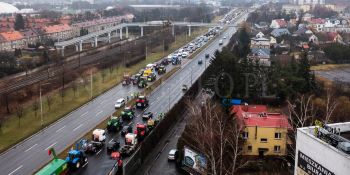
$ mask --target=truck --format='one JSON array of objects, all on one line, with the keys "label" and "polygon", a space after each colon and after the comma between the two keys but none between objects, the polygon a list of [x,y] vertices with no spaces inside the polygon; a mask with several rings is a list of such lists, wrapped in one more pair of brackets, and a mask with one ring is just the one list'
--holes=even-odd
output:
[{"label": "truck", "polygon": [[223,45],[223,40],[221,38],[219,41],[219,45]]},{"label": "truck", "polygon": [[101,129],[95,129],[93,132],[92,136],[92,140],[96,142],[100,142],[104,144],[106,138],[106,134],[105,130]]},{"label": "truck", "polygon": [[121,117],[111,116],[107,123],[107,131],[110,132],[115,132],[121,130],[123,124],[123,120],[122,122]]},{"label": "truck", "polygon": [[129,85],[130,83],[131,85],[131,78],[129,74],[124,74],[123,79],[122,85],[125,86]]},{"label": "truck", "polygon": [[62,159],[59,159],[56,154],[54,148],[50,148],[48,152],[49,155],[53,155],[53,160],[50,162],[44,167],[39,171],[34,175],[49,175],[53,174],[58,175],[63,175],[67,174],[68,170],[68,165],[66,161]]},{"label": "truck", "polygon": [[123,157],[130,156],[135,150],[138,142],[137,139],[137,135],[132,133],[129,133],[125,135],[125,144],[120,150],[120,152]]},{"label": "truck", "polygon": [[138,96],[138,99],[136,101],[136,108],[140,108],[143,109],[147,107],[149,102],[148,103],[148,98],[147,100],[146,96]]},{"label": "truck", "polygon": [[88,140],[86,139],[81,139],[77,144],[81,146],[81,150],[86,154],[93,153],[97,153],[98,151],[102,149],[103,145],[101,142],[97,142]]}]

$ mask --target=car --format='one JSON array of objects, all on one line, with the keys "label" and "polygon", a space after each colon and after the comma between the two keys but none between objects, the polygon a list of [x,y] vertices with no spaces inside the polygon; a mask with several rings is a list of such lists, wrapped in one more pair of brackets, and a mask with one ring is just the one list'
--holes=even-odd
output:
[{"label": "car", "polygon": [[203,63],[202,59],[199,59],[198,62],[199,66],[200,65]]},{"label": "car", "polygon": [[189,54],[187,52],[183,52],[181,56],[183,57],[181,58],[186,58]]},{"label": "car", "polygon": [[228,37],[224,36],[223,39],[226,39]]},{"label": "car", "polygon": [[127,125],[123,127],[121,131],[121,135],[124,136],[128,133],[132,133],[132,126],[131,125]]},{"label": "car", "polygon": [[176,149],[171,149],[169,152],[168,157],[168,161],[172,161],[177,159],[178,154],[178,150]]},{"label": "car", "polygon": [[223,40],[221,40],[223,39],[219,40],[219,45],[223,45]]},{"label": "car", "polygon": [[123,98],[121,98],[117,100],[115,104],[115,108],[117,109],[123,107],[125,104],[125,99]]},{"label": "car", "polygon": [[153,118],[153,113],[151,112],[145,112],[142,117],[143,119],[147,120]]},{"label": "car", "polygon": [[187,85],[183,84],[185,85],[182,85],[182,91],[187,91],[188,88]]},{"label": "car", "polygon": [[207,53],[205,54],[205,58],[209,58],[210,55]]},{"label": "car", "polygon": [[113,140],[112,140],[108,142],[107,146],[107,150],[108,154],[109,152],[113,152],[117,151],[120,147],[120,142]]}]

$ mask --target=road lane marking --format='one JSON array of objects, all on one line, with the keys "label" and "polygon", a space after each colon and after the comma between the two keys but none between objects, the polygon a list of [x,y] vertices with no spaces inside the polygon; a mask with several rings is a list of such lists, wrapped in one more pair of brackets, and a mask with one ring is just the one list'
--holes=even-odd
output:
[{"label": "road lane marking", "polygon": [[56,142],[52,144],[45,149],[46,150],[47,150],[57,144],[57,142]]},{"label": "road lane marking", "polygon": [[11,175],[17,171],[24,166],[22,165],[21,165],[14,170],[7,175]]},{"label": "road lane marking", "polygon": [[80,125],[73,129],[73,131],[75,131],[81,127],[82,126],[84,125],[82,124],[80,124]]},{"label": "road lane marking", "polygon": [[115,139],[112,139],[108,142],[110,143]]},{"label": "road lane marking", "polygon": [[87,113],[88,115],[88,111],[87,111],[80,116],[81,117],[82,117],[86,115]]},{"label": "road lane marking", "polygon": [[103,100],[100,104],[101,105],[105,103],[106,101],[107,100]]},{"label": "road lane marking", "polygon": [[103,112],[104,111],[100,111],[95,115],[97,116]]},{"label": "road lane marking", "polygon": [[56,129],[56,133],[59,132],[67,126],[65,124],[64,126],[57,130]]},{"label": "road lane marking", "polygon": [[99,150],[96,154],[97,156],[102,150],[103,149]]},{"label": "road lane marking", "polygon": [[38,144],[35,144],[29,148],[23,152],[26,152],[30,150],[36,146]]}]

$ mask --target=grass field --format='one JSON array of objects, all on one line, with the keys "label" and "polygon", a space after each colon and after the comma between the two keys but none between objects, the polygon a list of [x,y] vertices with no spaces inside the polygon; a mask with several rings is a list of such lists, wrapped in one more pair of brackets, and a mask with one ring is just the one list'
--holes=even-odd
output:
[{"label": "grass field", "polygon": [[[20,118],[15,114],[8,117],[8,119],[3,122],[0,132],[0,152],[2,152],[11,146],[31,135],[37,132],[41,129],[56,121],[70,112],[91,100],[90,92],[91,93],[90,83],[83,85],[78,82],[76,90],[69,88],[64,91],[64,95],[63,100],[58,90],[50,93],[50,94],[43,97],[43,127],[41,124],[40,109],[35,111],[33,105],[28,105],[23,108],[23,112]],[[133,74],[137,72],[149,63],[156,61],[164,57],[180,47],[205,31],[206,29],[192,31],[192,37],[187,36],[186,34],[177,36],[175,42],[171,44],[168,50],[163,53],[162,47],[161,46],[154,49],[152,51],[147,57],[147,59],[129,68],[123,67],[115,67],[102,70],[98,70],[93,75],[93,84],[92,91],[93,97],[97,96],[121,82],[123,74],[126,72]],[[49,96],[52,100],[51,108],[50,111],[47,102],[47,96]],[[86,79],[90,79],[90,76],[87,76]]]},{"label": "grass field", "polygon": [[313,66],[312,65],[311,70],[318,71],[327,71],[336,69],[345,68],[349,68],[350,66],[350,64],[323,64],[325,65],[321,64],[323,65],[319,65]]}]

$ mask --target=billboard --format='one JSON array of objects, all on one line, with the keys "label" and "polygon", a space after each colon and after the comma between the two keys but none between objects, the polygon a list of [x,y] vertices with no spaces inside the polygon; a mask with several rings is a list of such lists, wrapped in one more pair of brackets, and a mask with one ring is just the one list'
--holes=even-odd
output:
[{"label": "billboard", "polygon": [[306,155],[300,151],[298,151],[298,162],[297,171],[297,175],[335,175],[335,174],[317,162]]},{"label": "billboard", "polygon": [[183,164],[188,167],[192,169],[201,174],[206,174],[207,162],[206,157],[202,154],[200,154],[191,149],[187,147],[184,147],[184,159]]}]

